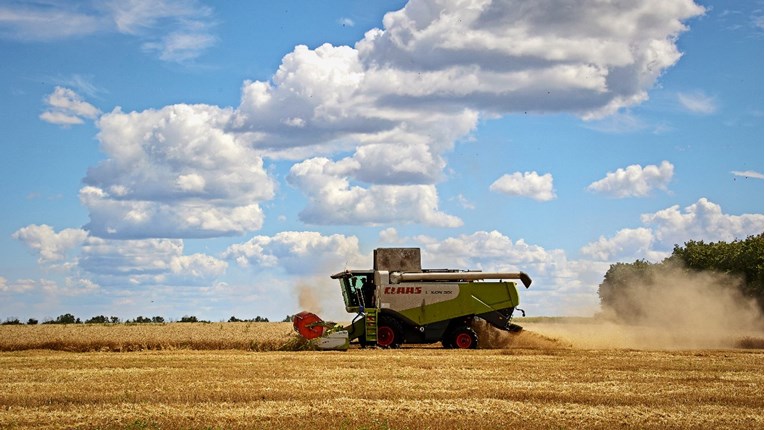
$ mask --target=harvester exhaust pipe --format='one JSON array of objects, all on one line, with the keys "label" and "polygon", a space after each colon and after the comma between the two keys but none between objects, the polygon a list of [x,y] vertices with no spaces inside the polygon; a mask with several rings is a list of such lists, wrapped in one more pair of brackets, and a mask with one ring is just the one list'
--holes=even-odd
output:
[{"label": "harvester exhaust pipe", "polygon": [[527,289],[529,288],[532,282],[531,278],[524,272],[474,272],[407,272],[406,273],[394,272],[390,274],[390,283],[396,283],[414,281],[451,281],[455,282],[464,281],[472,281],[490,279],[519,279]]}]

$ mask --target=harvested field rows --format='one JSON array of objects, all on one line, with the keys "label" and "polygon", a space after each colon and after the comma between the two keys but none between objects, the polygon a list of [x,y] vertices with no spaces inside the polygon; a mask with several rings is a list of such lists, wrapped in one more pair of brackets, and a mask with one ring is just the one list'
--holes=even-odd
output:
[{"label": "harvested field rows", "polygon": [[551,351],[519,349],[463,351],[409,348],[398,350],[353,350],[346,352],[299,352],[179,351],[116,353],[72,353],[45,351],[6,352],[0,355],[0,428],[112,428],[135,429],[238,428],[423,428],[427,429],[558,428],[763,428],[763,355],[761,351],[653,351],[560,349]]},{"label": "harvested field rows", "polygon": [[525,331],[515,336],[479,325],[483,349],[466,351],[446,350],[430,346],[407,347],[398,350],[352,349],[347,352],[284,351],[296,346],[290,323],[239,323],[132,325],[0,326],[0,362],[0,428],[164,429],[251,428],[441,429],[558,428],[763,428],[763,356],[761,336],[758,349],[715,349],[655,350],[651,344],[634,344],[645,350],[631,349],[625,340],[634,328],[565,324],[535,324],[530,321]]}]

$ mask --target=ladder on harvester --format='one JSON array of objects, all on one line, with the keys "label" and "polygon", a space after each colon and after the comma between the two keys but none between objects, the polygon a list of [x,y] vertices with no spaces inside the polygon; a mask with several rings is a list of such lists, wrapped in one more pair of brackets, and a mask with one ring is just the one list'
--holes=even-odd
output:
[{"label": "ladder on harvester", "polygon": [[366,343],[375,345],[377,342],[377,308],[366,308],[365,311],[365,339]]}]

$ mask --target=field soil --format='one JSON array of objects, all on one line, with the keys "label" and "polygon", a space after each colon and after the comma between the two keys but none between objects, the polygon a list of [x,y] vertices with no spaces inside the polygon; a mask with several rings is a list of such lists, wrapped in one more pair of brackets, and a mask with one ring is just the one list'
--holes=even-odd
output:
[{"label": "field soil", "polygon": [[[0,353],[0,428],[162,429],[255,428],[424,429],[675,428],[684,429],[707,428],[763,429],[763,349],[633,348],[606,345],[582,346],[582,341],[554,336],[554,326],[545,332],[529,329],[510,339],[496,333],[481,333],[486,349],[464,351],[439,349],[433,346],[414,346],[395,350],[355,349],[346,352],[278,351],[290,344],[289,325],[256,323],[247,327],[242,324],[190,324],[179,329],[176,324],[142,328],[163,346],[120,353],[113,349],[98,350],[96,342],[77,339],[88,327],[69,327],[58,344],[95,345],[88,353],[18,348]],[[255,345],[271,344],[275,348],[225,348],[220,344],[205,350],[194,339],[208,339],[208,334],[193,335],[195,327],[200,334],[210,330],[245,332]],[[163,327],[182,330],[186,347],[169,338],[161,340]],[[3,343],[11,344],[7,337],[40,332],[0,327]],[[109,330],[87,332],[105,337]],[[102,329],[126,329],[122,325]],[[25,343],[16,338],[13,345]]]}]

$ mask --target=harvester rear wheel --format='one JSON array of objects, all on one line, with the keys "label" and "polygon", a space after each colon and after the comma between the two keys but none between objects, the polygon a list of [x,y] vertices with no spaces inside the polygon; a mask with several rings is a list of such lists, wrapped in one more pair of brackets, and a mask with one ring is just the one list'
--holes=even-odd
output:
[{"label": "harvester rear wheel", "polygon": [[449,348],[466,349],[473,349],[477,348],[478,340],[476,333],[471,327],[463,326],[455,329],[449,334],[443,343],[445,347]]},{"label": "harvester rear wheel", "polygon": [[403,340],[403,332],[399,323],[394,319],[387,317],[381,317],[378,323],[377,336],[377,345],[383,348],[399,348]]}]

